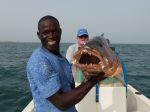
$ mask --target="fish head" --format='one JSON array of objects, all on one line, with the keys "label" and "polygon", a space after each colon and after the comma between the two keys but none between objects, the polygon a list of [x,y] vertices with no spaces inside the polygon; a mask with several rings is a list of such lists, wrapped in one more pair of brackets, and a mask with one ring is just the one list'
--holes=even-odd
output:
[{"label": "fish head", "polygon": [[[92,71],[95,72],[101,72],[101,71],[105,72],[106,76],[113,76],[117,75],[121,72],[122,68],[118,57],[114,51],[112,51],[106,39],[101,35],[102,36],[98,36],[94,37],[87,42],[81,49],[74,54],[72,62],[74,65],[87,73]],[[119,66],[119,70],[118,68]]]}]

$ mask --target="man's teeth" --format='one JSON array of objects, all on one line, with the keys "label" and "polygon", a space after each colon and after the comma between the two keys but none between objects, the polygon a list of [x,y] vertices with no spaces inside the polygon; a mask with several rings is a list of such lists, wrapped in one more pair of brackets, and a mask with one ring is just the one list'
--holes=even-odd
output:
[{"label": "man's teeth", "polygon": [[55,41],[52,41],[47,43],[50,45],[53,45],[57,42]]}]

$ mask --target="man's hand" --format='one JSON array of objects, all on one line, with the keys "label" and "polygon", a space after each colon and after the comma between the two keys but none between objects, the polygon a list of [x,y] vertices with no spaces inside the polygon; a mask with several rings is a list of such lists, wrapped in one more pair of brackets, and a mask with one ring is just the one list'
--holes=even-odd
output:
[{"label": "man's hand", "polygon": [[93,72],[95,71],[89,72],[83,71],[85,72],[83,72],[86,79],[86,80],[90,80],[94,83],[98,83],[98,82],[103,80],[107,77],[105,77],[105,73],[103,72],[96,72],[98,71]]},{"label": "man's hand", "polygon": [[98,83],[98,82],[103,80],[107,77],[105,77],[105,73],[104,72],[100,72],[96,74],[92,76],[91,76],[90,80],[96,83]]}]

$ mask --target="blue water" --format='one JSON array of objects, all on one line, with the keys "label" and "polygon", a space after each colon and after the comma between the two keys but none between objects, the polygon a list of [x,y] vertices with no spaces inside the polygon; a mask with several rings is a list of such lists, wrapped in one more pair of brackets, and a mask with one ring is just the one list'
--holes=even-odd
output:
[{"label": "blue water", "polygon": [[[38,43],[2,43],[1,41],[0,46],[0,112],[21,112],[24,107],[29,103],[32,98],[29,86],[26,75],[26,63],[32,52],[36,47],[40,46],[40,44]],[[119,52],[120,55],[126,66],[128,78],[128,82],[142,93],[149,98],[150,98],[150,51],[150,45],[130,45],[132,44],[126,45],[116,44],[115,46]],[[67,47],[68,47],[69,43],[64,43],[62,44],[61,45],[61,52],[64,56],[65,55]]]}]

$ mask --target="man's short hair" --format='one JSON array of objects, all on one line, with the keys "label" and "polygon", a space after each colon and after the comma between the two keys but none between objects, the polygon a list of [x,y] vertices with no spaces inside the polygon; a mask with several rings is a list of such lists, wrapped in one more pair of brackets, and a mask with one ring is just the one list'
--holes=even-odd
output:
[{"label": "man's short hair", "polygon": [[41,23],[42,22],[46,20],[51,20],[57,23],[58,25],[59,26],[60,26],[59,21],[58,22],[57,18],[54,18],[56,17],[49,15],[47,15],[43,17],[39,20],[38,25],[38,31]]}]

